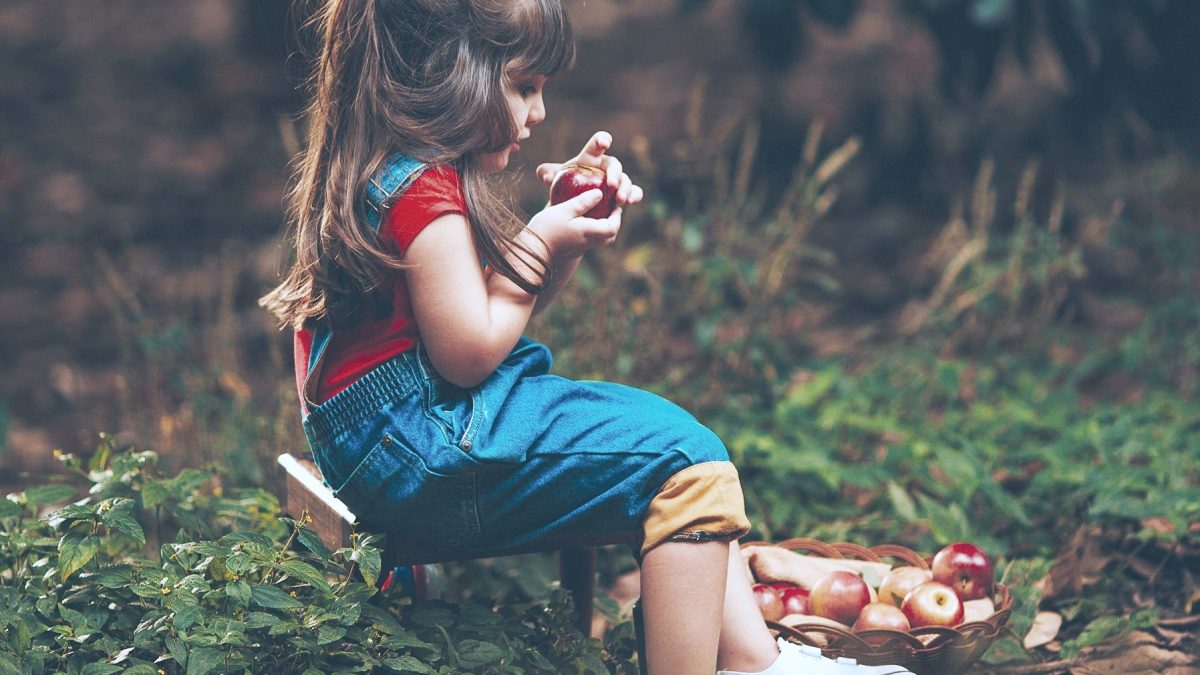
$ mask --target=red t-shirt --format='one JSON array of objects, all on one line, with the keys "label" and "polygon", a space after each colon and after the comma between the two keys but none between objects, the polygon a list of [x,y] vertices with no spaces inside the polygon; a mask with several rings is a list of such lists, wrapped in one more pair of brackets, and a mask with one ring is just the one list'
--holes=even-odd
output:
[{"label": "red t-shirt", "polygon": [[[354,382],[373,368],[410,349],[419,341],[419,333],[413,317],[408,289],[403,273],[396,273],[393,283],[391,315],[376,319],[368,318],[352,328],[338,328],[326,350],[316,393],[318,402],[325,401]],[[419,233],[436,218],[447,213],[465,213],[465,203],[457,173],[449,167],[431,167],[423,172],[398,199],[388,212],[386,223],[386,236],[398,253],[403,254]],[[303,389],[313,337],[312,330],[305,328],[295,332],[294,352],[297,383],[302,402],[304,398]]]}]

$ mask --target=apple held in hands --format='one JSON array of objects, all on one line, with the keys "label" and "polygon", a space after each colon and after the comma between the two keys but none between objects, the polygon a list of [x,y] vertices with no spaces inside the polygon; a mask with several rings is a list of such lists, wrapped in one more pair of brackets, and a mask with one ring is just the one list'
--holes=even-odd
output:
[{"label": "apple held in hands", "polygon": [[846,625],[853,625],[862,609],[872,601],[870,586],[858,575],[848,571],[834,571],[820,578],[810,590],[808,603],[811,614],[838,621]]},{"label": "apple held in hands", "polygon": [[608,184],[605,172],[598,168],[580,165],[567,165],[560,169],[553,179],[550,188],[550,201],[552,205],[561,203],[592,189],[600,189],[603,194],[601,201],[583,216],[590,218],[606,218],[616,209],[616,189]]},{"label": "apple held in hands", "polygon": [[931,567],[932,579],[952,587],[963,601],[974,600],[991,596],[994,579],[994,570],[991,560],[982,548],[970,542],[957,542],[944,547],[934,556]]},{"label": "apple held in hands", "polygon": [[928,581],[912,589],[905,598],[901,606],[902,611],[913,628],[925,626],[943,626],[952,627],[962,623],[964,615],[963,602],[952,587],[937,581]]}]

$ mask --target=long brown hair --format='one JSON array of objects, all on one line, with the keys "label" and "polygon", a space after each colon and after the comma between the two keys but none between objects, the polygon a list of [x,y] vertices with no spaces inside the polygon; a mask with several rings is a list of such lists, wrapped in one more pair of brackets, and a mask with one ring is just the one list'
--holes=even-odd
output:
[{"label": "long brown hair", "polygon": [[[575,56],[572,27],[560,0],[327,0],[310,22],[321,31],[321,47],[310,81],[307,142],[297,161],[294,183],[288,197],[288,213],[296,257],[282,283],[259,301],[285,325],[297,327],[309,321],[327,320],[338,326],[357,321],[370,300],[388,296],[391,278],[405,263],[365,222],[365,186],[390,154],[400,152],[431,165],[449,165],[459,173],[474,241],[487,264],[531,293],[540,291],[545,273],[533,281],[524,277],[505,255],[515,246],[511,237],[520,222],[477,164],[480,154],[501,150],[515,139],[519,129],[507,110],[503,80],[510,69],[550,76],[569,66]],[[527,248],[518,252],[537,269],[547,270],[546,261]]]}]

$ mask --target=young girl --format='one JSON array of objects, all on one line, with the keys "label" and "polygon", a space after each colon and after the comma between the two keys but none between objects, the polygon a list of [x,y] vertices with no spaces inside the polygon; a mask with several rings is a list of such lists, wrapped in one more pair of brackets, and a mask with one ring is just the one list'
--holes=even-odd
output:
[{"label": "young girl", "polygon": [[[312,84],[308,139],[289,204],[297,257],[286,279],[261,302],[294,330],[297,377],[307,439],[327,483],[369,528],[396,534],[408,542],[459,554],[501,554],[541,543],[626,533],[639,541],[648,669],[657,675],[711,674],[718,666],[731,672],[814,673],[905,673],[903,669],[840,664],[786,643],[782,653],[758,612],[735,541],[749,530],[738,477],[721,442],[689,414],[653,394],[614,384],[572,381],[549,374],[551,352],[522,335],[531,317],[552,301],[588,250],[612,243],[621,227],[621,208],[604,220],[581,217],[601,199],[599,189],[547,208],[522,224],[495,194],[488,176],[502,170],[545,115],[543,88],[574,56],[572,29],[559,0],[330,0],[317,17],[323,41]],[[613,139],[598,131],[568,163],[603,168],[621,206],[637,203],[643,196],[608,150]],[[561,164],[542,164],[536,173],[547,184]]]}]

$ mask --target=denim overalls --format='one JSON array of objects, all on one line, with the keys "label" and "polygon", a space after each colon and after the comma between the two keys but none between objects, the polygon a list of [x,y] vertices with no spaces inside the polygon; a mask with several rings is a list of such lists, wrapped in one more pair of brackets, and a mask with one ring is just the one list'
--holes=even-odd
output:
[{"label": "denim overalls", "polygon": [[[658,510],[666,512],[671,538],[698,540],[735,538],[747,530],[739,485],[722,442],[684,410],[654,394],[617,384],[575,381],[549,374],[552,357],[546,346],[523,337],[491,377],[472,389],[461,389],[437,375],[421,345],[381,365],[327,401],[314,405],[312,393],[330,332],[316,332],[304,390],[309,403],[304,428],[317,464],[331,488],[369,530],[391,533],[421,549],[464,555],[497,555],[543,543],[566,542],[607,535],[641,541],[651,503],[676,475],[690,468],[705,475],[693,492],[704,491],[707,511],[730,511],[696,518],[673,515],[697,500],[678,498],[686,486],[673,491],[676,501]],[[409,158],[394,156],[368,188],[369,221],[377,231],[386,205],[394,202],[425,167]],[[734,478],[713,481],[707,468]]]}]

